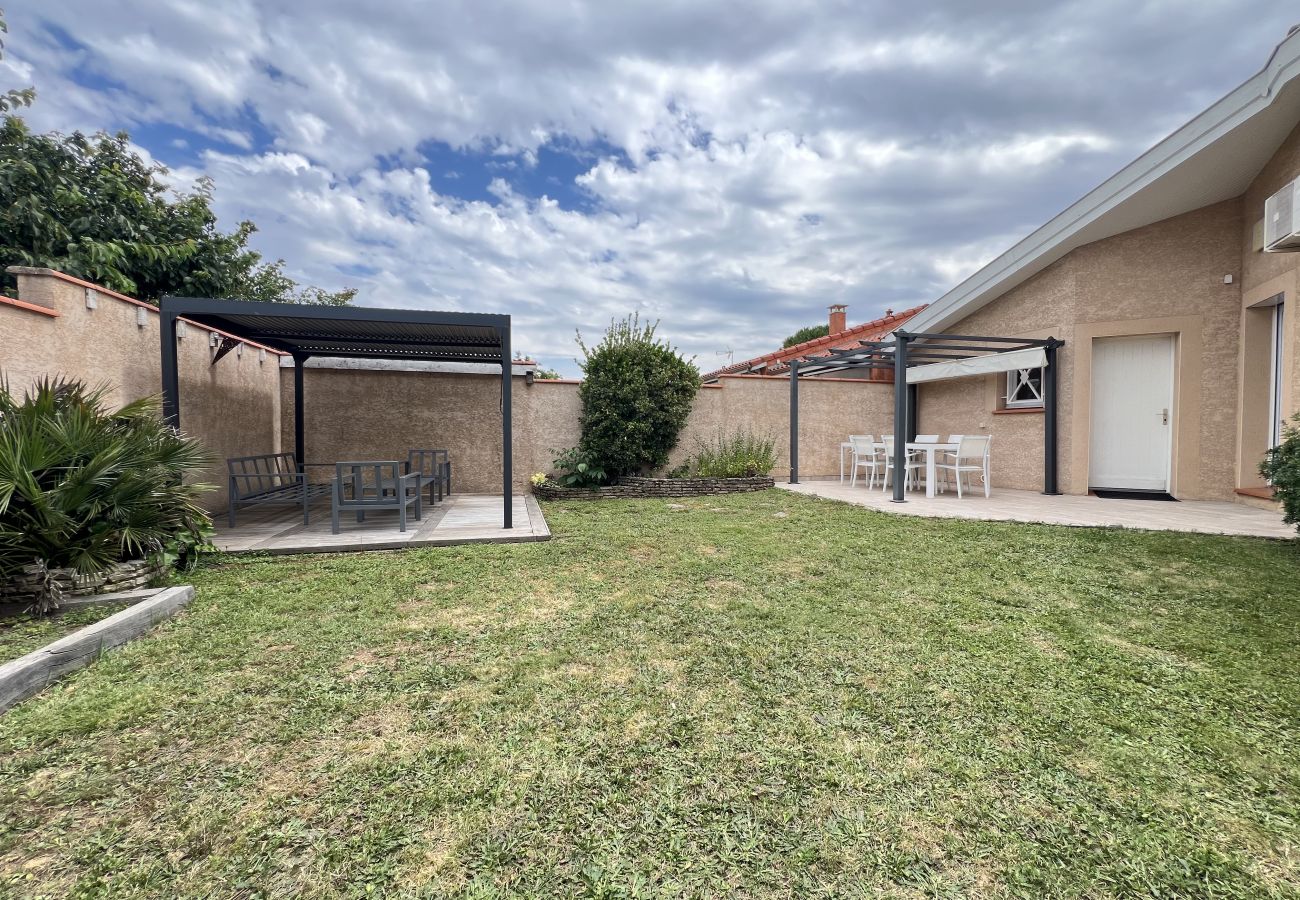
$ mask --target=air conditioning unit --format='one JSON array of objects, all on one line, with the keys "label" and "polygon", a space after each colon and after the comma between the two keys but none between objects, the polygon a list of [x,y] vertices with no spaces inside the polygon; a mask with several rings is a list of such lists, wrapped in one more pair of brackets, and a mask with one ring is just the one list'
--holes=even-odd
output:
[{"label": "air conditioning unit", "polygon": [[1268,198],[1265,203],[1264,234],[1264,251],[1269,252],[1287,252],[1300,251],[1300,201],[1300,179],[1287,184],[1284,188]]}]

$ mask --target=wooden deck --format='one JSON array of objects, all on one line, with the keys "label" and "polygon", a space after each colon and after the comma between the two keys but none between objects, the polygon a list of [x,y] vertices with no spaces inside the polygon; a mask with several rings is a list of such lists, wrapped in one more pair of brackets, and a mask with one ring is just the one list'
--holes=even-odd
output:
[{"label": "wooden deck", "polygon": [[513,497],[513,529],[502,529],[503,496],[499,495],[457,494],[431,508],[426,505],[423,518],[417,522],[408,519],[408,531],[399,532],[396,512],[369,512],[364,522],[358,523],[353,513],[342,514],[340,534],[331,534],[329,500],[312,504],[310,525],[302,524],[301,510],[288,507],[268,507],[240,512],[236,529],[225,527],[223,515],[213,542],[222,551],[286,554],[380,550],[479,543],[509,543],[548,540],[551,535],[539,506],[531,494]]}]

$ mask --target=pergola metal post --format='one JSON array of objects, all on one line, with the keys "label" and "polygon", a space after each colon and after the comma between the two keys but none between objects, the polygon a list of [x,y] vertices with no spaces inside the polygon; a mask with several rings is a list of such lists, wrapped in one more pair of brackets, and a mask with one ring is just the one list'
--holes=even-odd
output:
[{"label": "pergola metal post", "polygon": [[161,371],[163,414],[165,421],[174,428],[180,428],[179,384],[178,369],[178,352],[176,334],[176,314],[164,309],[160,315]]},{"label": "pergola metal post", "polygon": [[790,468],[789,484],[799,484],[798,469],[799,398],[798,394],[799,384],[798,380],[799,368],[799,360],[795,360],[790,363]]},{"label": "pergola metal post", "polygon": [[1052,339],[1045,347],[1046,364],[1042,374],[1042,385],[1044,409],[1044,486],[1043,493],[1047,495],[1059,495],[1058,480],[1058,386],[1057,363],[1059,342]]},{"label": "pergola metal post", "polygon": [[305,472],[305,434],[304,411],[304,369],[307,356],[299,354],[294,354],[294,414],[295,430],[294,434],[295,448],[295,457],[297,470],[300,474]]},{"label": "pergola metal post", "polygon": [[512,417],[511,402],[512,358],[511,350],[510,331],[509,326],[499,329],[501,348],[502,381],[501,390],[502,417],[503,467],[503,492],[504,498],[503,525],[504,529],[511,529],[513,501],[512,494]]},{"label": "pergola metal post", "polygon": [[893,474],[894,480],[892,502],[905,503],[906,469],[906,430],[909,424],[908,419],[907,348],[909,336],[901,331],[894,331],[894,357],[895,401],[893,431],[894,435],[893,456]]},{"label": "pergola metal post", "polygon": [[905,431],[907,442],[914,442],[918,431],[919,413],[919,384],[908,384],[908,392],[907,403],[908,407],[907,424]]}]

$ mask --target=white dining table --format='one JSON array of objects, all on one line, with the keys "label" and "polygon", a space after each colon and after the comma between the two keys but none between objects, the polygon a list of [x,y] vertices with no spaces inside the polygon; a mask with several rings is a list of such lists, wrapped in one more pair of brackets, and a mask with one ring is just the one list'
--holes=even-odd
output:
[{"label": "white dining table", "polygon": [[955,452],[960,446],[956,443],[907,442],[904,447],[909,453],[925,451],[926,457],[926,498],[933,498],[935,494],[936,472],[936,455],[942,452]]}]

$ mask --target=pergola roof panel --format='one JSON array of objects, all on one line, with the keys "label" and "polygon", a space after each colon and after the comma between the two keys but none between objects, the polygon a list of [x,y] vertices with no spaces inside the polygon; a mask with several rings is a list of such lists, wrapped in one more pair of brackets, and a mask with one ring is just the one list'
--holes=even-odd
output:
[{"label": "pergola roof panel", "polygon": [[356,307],[323,307],[225,300],[166,298],[167,304],[186,319],[221,330],[226,333],[296,355],[485,362],[500,362],[503,344],[503,329],[509,329],[509,317],[504,315]]}]

